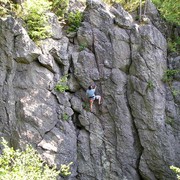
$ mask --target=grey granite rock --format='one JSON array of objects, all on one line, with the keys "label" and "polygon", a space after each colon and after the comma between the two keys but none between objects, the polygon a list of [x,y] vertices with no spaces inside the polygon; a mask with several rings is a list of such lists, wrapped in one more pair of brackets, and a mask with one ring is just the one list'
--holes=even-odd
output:
[{"label": "grey granite rock", "polygon": [[[178,92],[180,88],[179,74],[174,75],[171,83],[166,83],[162,80],[168,66],[171,70],[179,69],[179,54],[167,57],[167,45],[166,40],[161,31],[151,23],[157,16],[155,9],[150,14],[150,9],[155,8],[152,4],[148,8],[151,22],[147,24],[135,24],[130,14],[125,11],[120,5],[115,5],[109,9],[105,4],[98,0],[89,0],[84,11],[84,20],[75,37],[66,37],[54,14],[48,14],[53,33],[52,37],[41,41],[40,47],[36,46],[20,23],[12,17],[0,18],[0,134],[8,139],[17,147],[21,147],[28,143],[33,144],[45,160],[51,165],[56,165],[73,163],[71,170],[72,174],[68,177],[64,178],[60,176],[59,179],[78,180],[138,180],[142,179],[161,180],[176,180],[175,176],[169,168],[172,164],[179,166],[180,155],[179,151],[180,111],[179,105],[180,99]],[[90,84],[97,84],[96,92],[103,97],[101,106],[94,100],[92,113],[89,109],[89,101],[85,93]],[[62,87],[65,83],[69,88],[62,92],[58,91],[56,87],[57,83]],[[65,74],[68,74],[67,82],[60,81]]]}]

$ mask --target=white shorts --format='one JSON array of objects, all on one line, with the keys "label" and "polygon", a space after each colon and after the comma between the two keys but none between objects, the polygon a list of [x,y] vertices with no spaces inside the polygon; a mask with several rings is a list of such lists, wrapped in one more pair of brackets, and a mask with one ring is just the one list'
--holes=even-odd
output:
[{"label": "white shorts", "polygon": [[94,100],[97,99],[98,100],[102,97],[100,95],[96,95],[93,97],[89,97],[90,100]]},{"label": "white shorts", "polygon": [[99,100],[101,97],[100,95],[97,95],[96,94],[95,99]]}]

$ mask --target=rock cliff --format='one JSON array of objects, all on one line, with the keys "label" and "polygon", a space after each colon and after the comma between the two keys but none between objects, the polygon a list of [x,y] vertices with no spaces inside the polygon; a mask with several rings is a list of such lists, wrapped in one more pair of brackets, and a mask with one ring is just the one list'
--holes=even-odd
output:
[{"label": "rock cliff", "polygon": [[[180,166],[180,117],[180,95],[173,96],[172,89],[178,92],[180,88],[180,78],[179,73],[175,76],[170,88],[162,79],[167,68],[174,69],[180,69],[180,55],[168,56],[166,39],[160,29],[150,22],[142,24],[136,23],[130,14],[125,11],[120,5],[108,6],[98,1],[89,1],[84,12],[84,20],[76,35],[72,37],[65,36],[61,26],[57,23],[57,19],[53,14],[49,14],[52,24],[52,37],[42,41],[40,46],[36,45],[29,37],[26,31],[17,20],[11,17],[5,18],[0,18],[0,134],[9,140],[14,147],[20,147],[27,143],[31,143],[39,151],[49,164],[67,164],[72,161],[73,165],[71,167],[72,175],[66,179],[76,180],[138,180],[142,179],[149,180],[169,180],[177,179],[169,168],[170,165]],[[94,82],[97,86],[97,93],[102,95],[103,102],[99,106],[96,101],[93,107],[93,112],[89,112],[88,101],[84,93],[88,86]],[[68,80],[69,90],[63,93],[58,91],[54,88],[58,82],[65,74],[68,74]]]}]

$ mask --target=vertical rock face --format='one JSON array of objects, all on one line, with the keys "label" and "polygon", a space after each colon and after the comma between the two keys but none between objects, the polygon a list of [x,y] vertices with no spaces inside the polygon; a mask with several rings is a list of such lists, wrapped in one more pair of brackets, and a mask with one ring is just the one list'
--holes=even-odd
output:
[{"label": "vertical rock face", "polygon": [[[61,94],[54,91],[54,86],[68,68],[65,68],[69,65],[68,56],[68,40],[65,36],[58,40],[51,39],[44,41],[42,47],[38,48],[30,39],[25,30],[12,18],[0,19],[1,34],[0,38],[1,70],[0,86],[1,90],[0,103],[1,136],[6,136],[15,147],[23,147],[23,144],[30,143],[36,147],[50,165],[53,164],[66,164],[72,161],[75,162],[72,169],[73,175],[74,177],[76,173],[77,147],[77,138],[75,128],[72,121],[72,117],[74,113],[72,109],[69,101],[71,97],[70,93]],[[67,116],[69,121],[64,121]]]},{"label": "vertical rock face", "polygon": [[[169,176],[170,170],[166,169],[164,165],[172,162],[175,156],[174,150],[171,148],[175,145],[174,142],[174,138],[171,136],[169,136],[169,131],[166,126],[165,119],[165,94],[166,94],[164,85],[162,82],[162,78],[166,68],[166,44],[165,40],[159,31],[155,28],[150,25],[139,27],[134,31],[132,32],[131,37],[132,49],[131,47],[132,57],[132,63],[130,67],[129,76],[129,96],[128,96],[136,128],[137,128],[141,144],[143,148],[142,153],[140,160],[139,168],[141,173],[144,178],[161,179],[162,175],[159,171],[161,170],[166,178],[171,178],[167,176]],[[149,85],[152,84],[152,87]]]},{"label": "vertical rock face", "polygon": [[[0,19],[0,119],[0,134],[5,137],[16,147],[23,147],[24,144],[29,143],[36,147],[49,164],[66,164],[73,162],[71,167],[72,175],[66,179],[93,180],[132,180],[149,179],[153,180],[164,179],[176,179],[168,167],[173,164],[180,167],[179,143],[180,139],[179,132],[179,94],[172,96],[172,89],[178,91],[180,82],[179,74],[175,75],[171,88],[162,81],[165,72],[167,68],[167,59],[171,69],[180,69],[178,56],[167,58],[167,47],[166,40],[159,30],[150,23],[142,25],[135,24],[131,16],[119,5],[109,8],[98,1],[89,1],[84,12],[85,18],[74,39],[69,39],[63,35],[61,27],[52,23],[55,17],[51,13],[50,22],[54,33],[53,37],[42,41],[39,48],[32,42],[24,28],[13,18]],[[97,94],[102,95],[102,105],[94,103],[93,112],[89,112],[88,100],[85,96],[86,88],[94,82],[97,86]],[[56,84],[65,74],[69,74],[68,79],[69,91],[62,93],[55,90]]]}]

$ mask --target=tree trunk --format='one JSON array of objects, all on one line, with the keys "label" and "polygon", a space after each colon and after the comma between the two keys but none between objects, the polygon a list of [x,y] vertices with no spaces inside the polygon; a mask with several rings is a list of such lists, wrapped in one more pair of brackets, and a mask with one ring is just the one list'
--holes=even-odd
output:
[{"label": "tree trunk", "polygon": [[140,0],[139,15],[139,20],[141,23],[142,11],[142,0]]},{"label": "tree trunk", "polygon": [[145,1],[144,10],[144,15],[146,15],[147,8],[149,3],[149,0],[147,0]]}]

